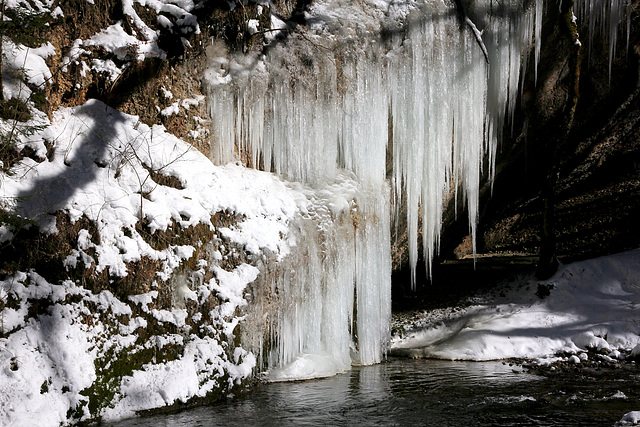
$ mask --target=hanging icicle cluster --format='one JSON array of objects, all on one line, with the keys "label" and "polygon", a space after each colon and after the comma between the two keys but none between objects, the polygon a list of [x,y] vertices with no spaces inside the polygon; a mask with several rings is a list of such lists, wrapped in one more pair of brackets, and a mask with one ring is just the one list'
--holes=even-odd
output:
[{"label": "hanging icicle cluster", "polygon": [[625,16],[627,17],[627,51],[628,49],[630,30],[630,19],[631,15],[629,10],[631,3],[627,0],[576,0],[575,7],[578,18],[588,29],[588,37],[589,43],[588,50],[590,56],[592,49],[594,40],[596,35],[601,35],[606,43],[608,40],[609,48],[609,76],[611,77],[612,64],[616,53],[617,39],[619,31],[619,27]]},{"label": "hanging icicle cluster", "polygon": [[[389,3],[385,14],[373,8],[364,12],[370,22],[339,15],[335,0],[317,6],[315,24],[305,34],[291,33],[285,43],[275,44],[252,66],[217,57],[212,68],[209,102],[214,128],[211,158],[220,163],[241,159],[249,164],[323,191],[348,172],[359,192],[350,200],[360,219],[345,225],[330,216],[315,214],[316,232],[303,217],[297,231],[299,244],[293,263],[303,268],[286,268],[272,277],[283,304],[292,304],[269,325],[276,338],[272,339],[268,367],[283,366],[305,353],[333,353],[336,359],[348,364],[345,342],[357,343],[359,363],[379,362],[388,332],[388,323],[390,312],[390,226],[392,219],[406,214],[411,270],[415,271],[419,255],[419,228],[422,223],[422,252],[428,266],[438,250],[443,206],[450,194],[461,191],[468,208],[470,232],[475,242],[479,186],[484,161],[488,158],[489,173],[493,175],[496,147],[507,116],[513,113],[521,74],[534,43],[540,40],[542,0],[536,0],[526,9],[520,0],[478,2],[466,13],[483,30],[486,58],[475,36],[450,3],[432,2],[421,5],[399,23],[397,17],[406,13]],[[535,47],[535,62],[539,56],[539,45]]]},{"label": "hanging icicle cluster", "polygon": [[[389,241],[390,226],[388,214],[380,215],[389,211],[389,186],[367,190],[341,172],[334,183],[308,191],[308,204],[303,208],[306,212],[291,225],[294,250],[275,266],[264,268],[255,287],[254,311],[246,321],[252,326],[247,329],[252,348],[257,349],[262,370],[268,370],[270,380],[300,379],[317,376],[325,376],[348,370],[352,363],[368,365],[382,361],[390,333],[390,273],[391,267],[390,246],[378,243]],[[266,332],[257,336],[251,332],[256,330]]]}]

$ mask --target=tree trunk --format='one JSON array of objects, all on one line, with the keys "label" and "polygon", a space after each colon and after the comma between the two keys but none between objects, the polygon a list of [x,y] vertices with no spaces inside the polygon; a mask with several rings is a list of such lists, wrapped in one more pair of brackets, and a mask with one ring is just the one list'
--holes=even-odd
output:
[{"label": "tree trunk", "polygon": [[568,60],[569,72],[569,83],[567,93],[567,103],[565,107],[558,135],[550,150],[552,154],[545,183],[542,190],[543,205],[540,252],[536,273],[536,277],[543,280],[551,277],[557,271],[558,263],[556,249],[555,226],[555,192],[558,176],[558,169],[559,153],[568,140],[572,129],[579,96],[579,86],[581,66],[582,47],[579,38],[578,29],[575,20],[573,0],[564,0],[561,4],[561,23],[562,29],[569,42],[569,56]]},{"label": "tree trunk", "polygon": [[3,85],[3,46],[4,30],[5,26],[4,22],[5,16],[5,0],[1,0],[0,5],[0,102],[4,102]]}]

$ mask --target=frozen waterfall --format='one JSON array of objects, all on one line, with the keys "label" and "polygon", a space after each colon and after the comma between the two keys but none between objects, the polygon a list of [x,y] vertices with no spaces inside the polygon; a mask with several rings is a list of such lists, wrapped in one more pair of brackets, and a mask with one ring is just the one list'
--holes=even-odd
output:
[{"label": "frozen waterfall", "polygon": [[262,321],[266,337],[259,337],[263,365],[281,379],[321,375],[312,368],[322,365],[338,373],[354,363],[370,364],[382,360],[389,332],[391,256],[390,229],[402,214],[407,220],[411,269],[415,271],[421,247],[427,266],[438,251],[443,205],[451,197],[463,197],[468,207],[470,233],[475,241],[479,188],[484,161],[493,175],[496,148],[507,118],[513,113],[521,75],[529,57],[538,58],[543,1],[507,0],[499,5],[478,0],[466,13],[482,32],[488,61],[470,27],[460,20],[452,2],[432,1],[419,4],[380,1],[355,2],[335,0],[316,2],[309,13],[307,27],[282,30],[287,36],[283,43],[274,39],[260,56],[232,56],[222,52],[211,52],[209,105],[214,127],[211,158],[220,163],[237,161],[278,174],[309,189],[307,209],[290,228],[290,238],[298,249],[262,274],[263,286],[270,291],[258,302],[265,307]]}]

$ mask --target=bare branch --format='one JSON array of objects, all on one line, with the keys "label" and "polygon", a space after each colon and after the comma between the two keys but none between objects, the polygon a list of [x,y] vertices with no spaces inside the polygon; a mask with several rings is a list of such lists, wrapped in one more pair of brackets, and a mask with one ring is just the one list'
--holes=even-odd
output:
[{"label": "bare branch", "polygon": [[482,39],[482,31],[479,30],[473,21],[469,18],[467,14],[462,0],[454,0],[456,8],[461,24],[464,23],[468,25],[471,30],[476,40],[484,55],[487,65],[489,62],[489,58],[487,49]]},{"label": "bare branch", "polygon": [[465,17],[465,21],[467,25],[471,28],[472,32],[484,55],[487,65],[489,62],[489,58],[487,49],[482,39],[482,34],[483,32],[479,30],[478,29],[471,19],[466,16]]}]

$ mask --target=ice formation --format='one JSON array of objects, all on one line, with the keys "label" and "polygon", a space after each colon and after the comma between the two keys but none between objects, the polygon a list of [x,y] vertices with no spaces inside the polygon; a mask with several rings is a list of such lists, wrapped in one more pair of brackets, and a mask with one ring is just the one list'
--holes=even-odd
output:
[{"label": "ice formation", "polygon": [[588,29],[588,47],[590,56],[594,40],[596,35],[601,35],[604,41],[609,43],[609,75],[611,76],[612,63],[616,53],[617,40],[619,31],[619,26],[626,15],[627,19],[627,48],[628,48],[630,29],[630,15],[629,10],[625,15],[625,9],[630,9],[631,3],[627,0],[576,0],[576,12],[580,20]]},{"label": "ice formation", "polygon": [[252,347],[256,349],[263,368],[269,370],[269,378],[273,380],[288,380],[332,375],[346,370],[353,364],[374,364],[382,360],[390,332],[390,271],[391,267],[390,246],[378,242],[389,242],[389,186],[365,188],[341,172],[334,183],[307,191],[308,204],[303,215],[291,225],[294,250],[274,268],[264,272],[257,287],[259,294],[254,300],[255,318],[245,320],[249,325],[247,332],[266,331]]},{"label": "ice formation", "polygon": [[[531,51],[538,60],[543,1],[535,0],[528,8],[519,0],[506,1],[499,6],[479,1],[466,13],[483,32],[488,61],[470,28],[460,18],[451,2],[426,2],[416,7],[381,1],[374,6],[337,1],[317,2],[311,10],[307,29],[289,33],[285,43],[272,42],[258,58],[236,58],[220,53],[212,55],[209,101],[214,126],[211,158],[220,163],[238,160],[316,189],[306,218],[301,218],[298,229],[292,227],[290,239],[297,240],[298,248],[271,277],[273,294],[277,294],[282,309],[268,328],[274,336],[263,357],[265,366],[282,368],[311,354],[329,354],[339,370],[350,365],[349,346],[354,350],[356,363],[374,363],[382,358],[387,339],[390,308],[390,226],[402,215],[406,215],[411,269],[415,271],[420,251],[418,237],[422,234],[422,254],[428,266],[438,250],[443,204],[460,191],[468,207],[470,232],[475,242],[479,186],[484,161],[488,159],[488,174],[493,174],[496,149],[505,121],[514,110],[521,75]],[[332,212],[332,194],[344,199],[342,208]],[[345,194],[345,183],[355,187],[353,194]]]}]

